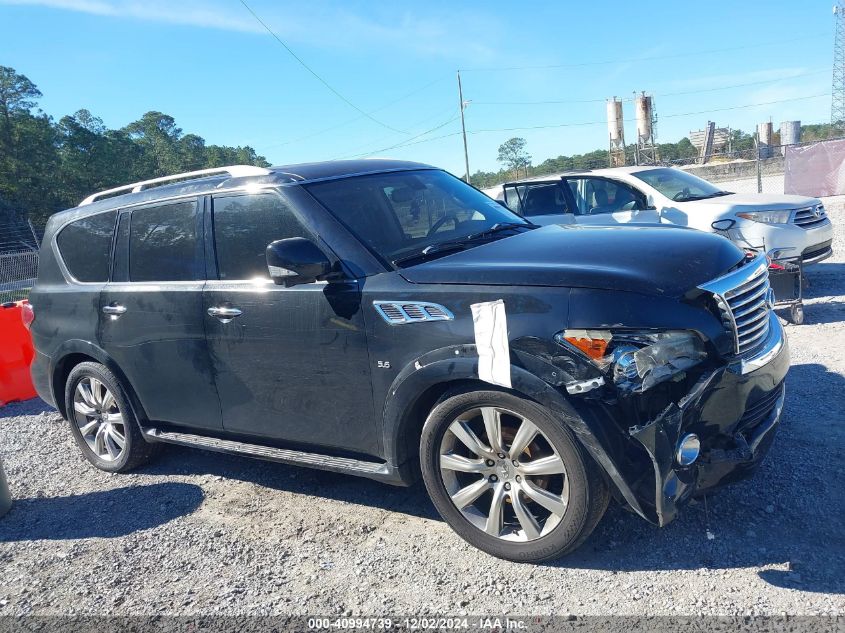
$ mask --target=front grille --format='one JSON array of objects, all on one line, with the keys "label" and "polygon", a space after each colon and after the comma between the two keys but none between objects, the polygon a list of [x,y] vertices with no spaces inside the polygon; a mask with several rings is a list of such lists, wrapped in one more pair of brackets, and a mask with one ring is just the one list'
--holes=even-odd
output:
[{"label": "front grille", "polygon": [[770,290],[767,261],[763,255],[748,264],[712,282],[701,286],[702,289],[712,292],[717,304],[723,324],[734,335],[734,354],[747,358],[752,356],[765,342],[769,333],[770,302],[774,300]]},{"label": "front grille", "polygon": [[769,325],[769,308],[767,302],[767,297],[769,289],[768,272],[765,266],[760,273],[733,289],[725,292],[724,297],[730,309],[734,320],[737,342],[737,352],[741,355],[754,349],[763,341],[768,333]]},{"label": "front grille", "polygon": [[796,225],[806,229],[813,228],[830,222],[823,205],[814,206],[798,209],[793,216],[793,223]]}]

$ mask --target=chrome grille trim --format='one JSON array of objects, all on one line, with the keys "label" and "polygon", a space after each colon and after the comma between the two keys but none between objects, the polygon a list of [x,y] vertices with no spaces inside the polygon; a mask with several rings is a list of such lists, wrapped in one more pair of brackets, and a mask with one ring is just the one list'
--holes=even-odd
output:
[{"label": "chrome grille trim", "polygon": [[373,301],[373,305],[378,314],[390,325],[398,325],[408,323],[435,321],[445,321],[454,319],[454,315],[442,305],[433,303],[413,301],[378,301]]},{"label": "chrome grille trim", "polygon": [[798,209],[794,212],[792,220],[793,224],[805,228],[813,228],[830,222],[823,205],[820,204]]},{"label": "chrome grille trim", "polygon": [[770,289],[768,277],[768,263],[764,255],[760,255],[752,261],[724,276],[698,287],[713,294],[720,312],[722,320],[728,330],[734,335],[734,354],[746,358],[753,356],[764,343],[770,330]]}]

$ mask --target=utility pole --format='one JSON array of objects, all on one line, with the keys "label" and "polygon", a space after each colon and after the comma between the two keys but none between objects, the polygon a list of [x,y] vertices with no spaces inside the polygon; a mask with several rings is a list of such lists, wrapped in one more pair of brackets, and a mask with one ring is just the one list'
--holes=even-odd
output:
[{"label": "utility pole", "polygon": [[468,156],[468,150],[466,132],[464,115],[464,111],[466,104],[463,98],[461,80],[460,71],[457,71],[457,80],[459,96],[459,102],[461,121],[463,141],[466,175],[466,182],[470,184],[470,174]]}]

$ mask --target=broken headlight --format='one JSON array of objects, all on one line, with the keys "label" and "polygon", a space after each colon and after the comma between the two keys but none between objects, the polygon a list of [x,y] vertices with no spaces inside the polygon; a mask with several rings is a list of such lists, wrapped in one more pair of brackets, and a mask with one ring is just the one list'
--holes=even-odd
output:
[{"label": "broken headlight", "polygon": [[702,339],[692,331],[636,331],[574,330],[559,332],[554,338],[559,344],[575,347],[590,358],[618,387],[631,391],[641,392],[655,385],[681,375],[685,370],[703,361],[707,356]]}]

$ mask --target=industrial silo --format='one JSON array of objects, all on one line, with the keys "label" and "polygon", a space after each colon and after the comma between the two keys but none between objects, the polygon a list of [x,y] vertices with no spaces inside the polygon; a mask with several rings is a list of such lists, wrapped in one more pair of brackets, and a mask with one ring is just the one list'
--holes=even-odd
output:
[{"label": "industrial silo", "polygon": [[780,153],[785,155],[785,147],[789,145],[800,143],[801,139],[801,121],[783,121],[780,126]]},{"label": "industrial silo", "polygon": [[625,165],[624,119],[622,101],[614,98],[607,101],[607,119],[609,139],[610,166],[621,166]]},{"label": "industrial silo", "polygon": [[758,136],[758,154],[759,158],[764,159],[771,158],[773,154],[773,125],[771,121],[768,122],[760,123],[757,128]]},{"label": "industrial silo", "polygon": [[655,118],[653,97],[642,92],[634,97],[637,132],[637,142],[635,154],[636,164],[641,165],[655,164],[657,160],[657,155],[655,143]]},{"label": "industrial silo", "polygon": [[635,99],[635,107],[638,141],[642,143],[651,140],[652,134],[652,96],[643,94],[638,95]]},{"label": "industrial silo", "polygon": [[622,101],[615,98],[607,101],[607,117],[609,137],[611,141],[615,141],[624,142],[623,113],[623,108]]}]

